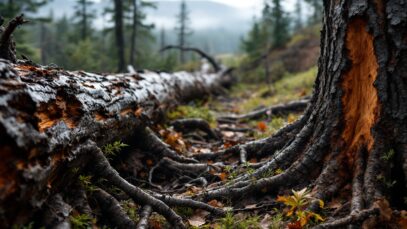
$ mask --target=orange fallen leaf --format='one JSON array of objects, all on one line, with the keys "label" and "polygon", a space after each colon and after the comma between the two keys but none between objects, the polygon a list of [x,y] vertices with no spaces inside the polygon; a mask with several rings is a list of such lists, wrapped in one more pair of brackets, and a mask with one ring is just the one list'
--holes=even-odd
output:
[{"label": "orange fallen leaf", "polygon": [[225,181],[227,178],[227,174],[225,173],[220,173],[216,175],[220,178],[221,181]]},{"label": "orange fallen leaf", "polygon": [[221,207],[225,206],[220,202],[214,199],[214,200],[209,201],[208,204],[213,207],[223,208]]},{"label": "orange fallen leaf", "polygon": [[147,161],[146,159],[146,164],[150,167],[155,163],[150,159],[148,159]]},{"label": "orange fallen leaf", "polygon": [[257,127],[261,132],[265,132],[267,129],[267,124],[266,123],[262,121],[263,122],[258,122],[257,125]]},{"label": "orange fallen leaf", "polygon": [[287,226],[287,228],[290,229],[302,229],[303,227],[301,226],[301,222],[299,221],[295,221],[297,222],[289,223]]}]

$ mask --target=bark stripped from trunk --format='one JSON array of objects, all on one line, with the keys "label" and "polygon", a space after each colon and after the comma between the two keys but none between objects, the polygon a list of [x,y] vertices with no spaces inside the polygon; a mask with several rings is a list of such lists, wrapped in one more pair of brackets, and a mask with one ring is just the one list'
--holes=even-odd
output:
[{"label": "bark stripped from trunk", "polygon": [[71,163],[77,156],[71,151],[87,140],[91,140],[102,146],[115,140],[126,138],[152,121],[156,121],[161,118],[162,111],[181,102],[219,91],[225,81],[221,73],[208,74],[180,72],[171,74],[165,73],[148,72],[133,74],[101,75],[83,72],[69,72],[57,69],[8,63],[2,59],[0,66],[0,198],[2,225],[9,226],[14,222],[25,222],[19,217],[26,217],[42,206],[49,193],[58,192],[68,185],[69,179],[60,178],[75,166]]}]

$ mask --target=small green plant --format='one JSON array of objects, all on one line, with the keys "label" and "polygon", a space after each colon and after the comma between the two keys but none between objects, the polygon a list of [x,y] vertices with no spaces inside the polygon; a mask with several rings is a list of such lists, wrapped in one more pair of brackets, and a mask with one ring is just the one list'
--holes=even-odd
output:
[{"label": "small green plant", "polygon": [[383,183],[387,189],[390,189],[394,187],[394,186],[397,182],[398,181],[393,181],[389,180],[383,175],[379,175],[375,178],[377,178],[377,180]]},{"label": "small green plant", "polygon": [[223,229],[234,229],[234,224],[235,220],[233,214],[231,212],[227,212],[226,216],[222,218],[219,220],[220,224],[220,228]]},{"label": "small green plant", "polygon": [[120,152],[123,148],[128,146],[128,145],[123,143],[120,141],[116,141],[111,144],[109,144],[105,145],[102,149],[103,153],[107,156],[105,157],[112,157],[116,156],[116,154]]},{"label": "small green plant", "polygon": [[[269,229],[279,229],[283,227],[283,214],[281,213],[277,213],[276,215],[272,216],[271,221],[269,227]],[[275,209],[276,212],[279,210]]]},{"label": "small green plant", "polygon": [[80,168],[78,167],[75,167],[71,168],[70,172],[71,170],[71,173],[76,174],[79,172]]},{"label": "small green plant", "polygon": [[[288,212],[287,210],[286,216],[291,218],[302,227],[306,226],[312,219],[315,223],[318,222],[325,220],[318,214],[308,210],[307,209],[313,199],[314,200],[316,199],[311,196],[309,189],[305,188],[299,191],[292,190],[293,195],[287,196],[278,196],[277,201],[282,203],[289,207]],[[320,209],[324,207],[324,203],[322,200],[318,200],[320,205]]]},{"label": "small green plant", "polygon": [[381,159],[385,161],[389,161],[394,157],[395,153],[396,152],[392,149],[382,155]]},{"label": "small green plant", "polygon": [[81,184],[85,189],[87,191],[91,192],[95,190],[96,188],[92,183],[92,176],[80,175],[78,179]]},{"label": "small green plant", "polygon": [[180,215],[180,216],[187,217],[192,217],[194,214],[194,210],[192,208],[186,207],[177,207],[173,209],[176,210],[174,211]]},{"label": "small green plant", "polygon": [[120,204],[121,205],[123,209],[130,218],[131,219],[136,222],[139,220],[138,207],[133,201],[129,200],[123,200],[125,201],[121,201]]},{"label": "small green plant", "polygon": [[255,216],[247,217],[240,219],[232,214],[232,212],[228,212],[225,217],[222,218],[218,220],[218,225],[214,227],[216,228],[223,229],[249,229],[247,228],[254,229],[261,229],[259,221],[260,217],[259,216]]},{"label": "small green plant", "polygon": [[233,169],[233,167],[228,165],[226,166],[225,166],[224,170],[228,175],[228,179],[229,181],[235,179],[239,174],[237,170],[238,169]]},{"label": "small green plant", "polygon": [[73,229],[85,229],[92,228],[92,226],[95,220],[93,218],[86,214],[79,214],[81,215],[72,216],[70,217],[70,221]]},{"label": "small green plant", "polygon": [[215,127],[216,125],[216,120],[214,116],[208,107],[203,104],[199,104],[199,101],[196,106],[192,105],[184,106],[179,106],[173,110],[167,113],[167,118],[171,120],[173,120],[181,118],[199,118],[207,121],[210,123],[211,127]]},{"label": "small green plant", "polygon": [[275,170],[271,169],[267,169],[264,173],[263,171],[262,177],[265,178],[274,176],[280,174],[284,172],[284,170],[280,168],[279,168]]}]

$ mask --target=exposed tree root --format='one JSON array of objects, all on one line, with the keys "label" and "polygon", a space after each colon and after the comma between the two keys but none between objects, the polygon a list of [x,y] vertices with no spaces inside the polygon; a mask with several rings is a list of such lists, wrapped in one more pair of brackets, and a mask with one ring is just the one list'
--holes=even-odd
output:
[{"label": "exposed tree root", "polygon": [[79,183],[79,182],[74,183],[71,188],[76,191],[75,192],[71,192],[71,190],[67,191],[66,190],[64,194],[66,197],[66,201],[70,206],[81,214],[92,215],[92,210],[89,204],[86,192],[83,187]]},{"label": "exposed tree root", "polygon": [[[156,193],[149,191],[147,192],[131,184],[121,177],[115,169],[110,164],[99,148],[93,142],[88,141],[75,153],[82,153],[83,155],[91,157],[92,164],[91,169],[93,174],[101,178],[105,179],[111,184],[123,191],[137,203],[146,206],[151,206],[152,210],[162,215],[176,228],[185,228],[182,218],[175,213],[169,206],[176,206],[189,207],[195,209],[202,209],[221,216],[225,214],[223,210],[219,209],[198,201],[190,199],[180,199]],[[108,210],[108,214],[115,218],[118,222],[115,222],[124,226],[129,225],[130,222],[123,215],[120,207],[115,199],[105,192],[101,190],[98,190],[97,199],[102,202],[104,208]],[[184,169],[192,168],[187,165],[182,165],[169,159],[168,160],[172,163]],[[104,201],[100,199],[106,199],[109,201]]]},{"label": "exposed tree root", "polygon": [[208,122],[202,119],[195,118],[193,119],[182,119],[176,120],[171,122],[170,125],[172,125],[176,131],[180,132],[184,132],[192,130],[200,130],[204,132],[208,135],[208,137],[216,140],[220,140],[221,139],[218,133],[215,132],[210,126]]},{"label": "exposed tree root", "polygon": [[72,207],[65,202],[60,194],[57,194],[50,196],[46,203],[46,207],[43,216],[43,225],[44,225],[49,228],[69,228],[69,216],[72,210]]},{"label": "exposed tree root", "polygon": [[182,218],[178,215],[162,201],[155,198],[139,188],[131,184],[121,177],[115,169],[111,167],[108,161],[99,148],[93,142],[89,141],[81,148],[81,152],[86,152],[87,154],[92,155],[93,169],[93,173],[98,176],[105,179],[113,185],[122,190],[128,195],[137,203],[144,205],[150,205],[153,209],[153,210],[162,215],[176,228],[185,228]]},{"label": "exposed tree root", "polygon": [[134,228],[136,224],[128,217],[126,213],[120,205],[118,201],[112,196],[110,194],[99,188],[93,191],[92,190],[92,195],[97,201],[99,205],[101,210],[106,217],[112,225],[116,226],[119,228]]},{"label": "exposed tree root", "polygon": [[192,163],[197,161],[193,159],[185,157],[179,154],[173,150],[154,133],[150,128],[146,127],[145,129],[139,131],[137,135],[138,139],[139,137],[139,142],[142,143],[140,146],[144,151],[149,152],[153,155],[155,155],[159,158],[167,157],[180,162]]},{"label": "exposed tree root", "polygon": [[379,215],[380,211],[378,208],[372,208],[364,210],[363,210],[357,213],[352,214],[343,218],[335,220],[334,221],[321,224],[313,228],[315,229],[336,228],[344,228],[344,227],[352,224],[359,223],[367,219],[368,218],[373,217]]},{"label": "exposed tree root", "polygon": [[142,210],[140,214],[140,219],[136,227],[138,229],[147,229],[148,227],[148,220],[152,212],[152,210],[151,206],[147,205],[143,207]]},{"label": "exposed tree root", "polygon": [[250,120],[257,119],[261,118],[265,116],[284,115],[291,113],[296,113],[303,112],[309,104],[309,100],[307,99],[301,99],[303,100],[293,101],[286,104],[280,104],[256,110],[253,111],[247,114],[230,116],[222,116],[218,118],[218,122],[223,123],[221,122],[231,123],[236,122],[240,122],[244,120]]}]

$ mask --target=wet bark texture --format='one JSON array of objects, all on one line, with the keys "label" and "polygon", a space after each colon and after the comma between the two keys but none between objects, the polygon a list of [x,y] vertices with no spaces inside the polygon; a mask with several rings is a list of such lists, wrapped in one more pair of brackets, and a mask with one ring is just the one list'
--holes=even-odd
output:
[{"label": "wet bark texture", "polygon": [[[354,0],[327,1],[323,2],[325,14],[321,42],[321,57],[313,95],[303,116],[296,122],[285,127],[269,138],[232,147],[224,150],[197,155],[192,158],[175,158],[174,152],[147,128],[137,129],[150,121],[159,119],[157,109],[163,109],[177,101],[192,98],[208,92],[222,84],[223,74],[202,75],[153,73],[114,75],[105,76],[81,72],[68,72],[0,62],[0,190],[1,221],[8,225],[14,222],[26,222],[31,211],[42,206],[47,199],[63,210],[60,198],[56,194],[69,182],[69,169],[81,165],[83,161],[73,160],[80,154],[89,155],[88,161],[93,162],[95,175],[108,181],[122,190],[133,199],[161,214],[175,227],[184,228],[181,218],[167,206],[179,205],[205,209],[215,212],[211,207],[200,202],[214,199],[238,199],[255,191],[270,192],[292,188],[299,189],[309,187],[316,198],[328,202],[348,190],[352,193],[348,201],[349,209],[341,219],[327,218],[320,228],[343,227],[349,225],[359,228],[363,225],[367,228],[382,228],[396,223],[392,214],[383,214],[392,209],[406,208],[407,177],[407,2],[399,0],[380,1]],[[241,163],[246,163],[252,157],[271,157],[267,162],[257,164],[253,173],[240,175],[231,182],[212,185],[189,199],[181,199],[145,191],[130,184],[114,170],[98,147],[131,134],[135,131],[141,134],[138,144],[157,147],[145,151],[171,157],[162,161],[169,169],[196,166],[206,167],[207,160],[215,160],[233,154],[241,155]],[[284,172],[277,174],[269,173],[278,169]],[[317,206],[311,206],[312,210],[318,211]]]},{"label": "wet bark texture", "polygon": [[[394,219],[382,216],[366,222],[366,218],[372,217],[378,212],[376,208],[387,208],[400,209],[406,207],[407,180],[406,163],[407,113],[407,1],[394,1],[340,0],[338,1],[324,1],[324,24],[321,34],[321,56],[319,62],[319,70],[310,104],[301,119],[262,142],[256,142],[239,146],[214,154],[200,155],[200,159],[221,157],[229,152],[251,155],[266,151],[269,155],[274,153],[271,159],[250,175],[243,175],[234,180],[234,184],[227,184],[207,190],[197,197],[207,200],[215,198],[238,197],[253,191],[267,190],[274,191],[292,188],[300,189],[305,186],[312,188],[315,197],[328,202],[350,187],[351,192],[349,219],[338,221],[328,218],[329,223],[320,226],[327,229],[336,225],[353,225],[359,228],[364,223],[369,223],[370,228],[377,228],[394,223]],[[272,176],[267,175],[267,171],[273,171],[278,168],[283,169],[283,173]]]},{"label": "wet bark texture", "polygon": [[8,226],[26,221],[37,210],[41,208],[51,193],[58,193],[70,186],[69,170],[75,167],[83,168],[83,161],[74,160],[79,157],[74,149],[80,147],[86,140],[92,140],[99,146],[133,135],[137,129],[141,130],[151,122],[155,122],[162,118],[162,111],[181,102],[218,92],[227,78],[222,77],[222,73],[207,74],[179,72],[173,74],[150,72],[131,74],[101,75],[83,72],[69,72],[57,69],[9,63],[3,59],[0,63],[0,210],[1,225]]}]

